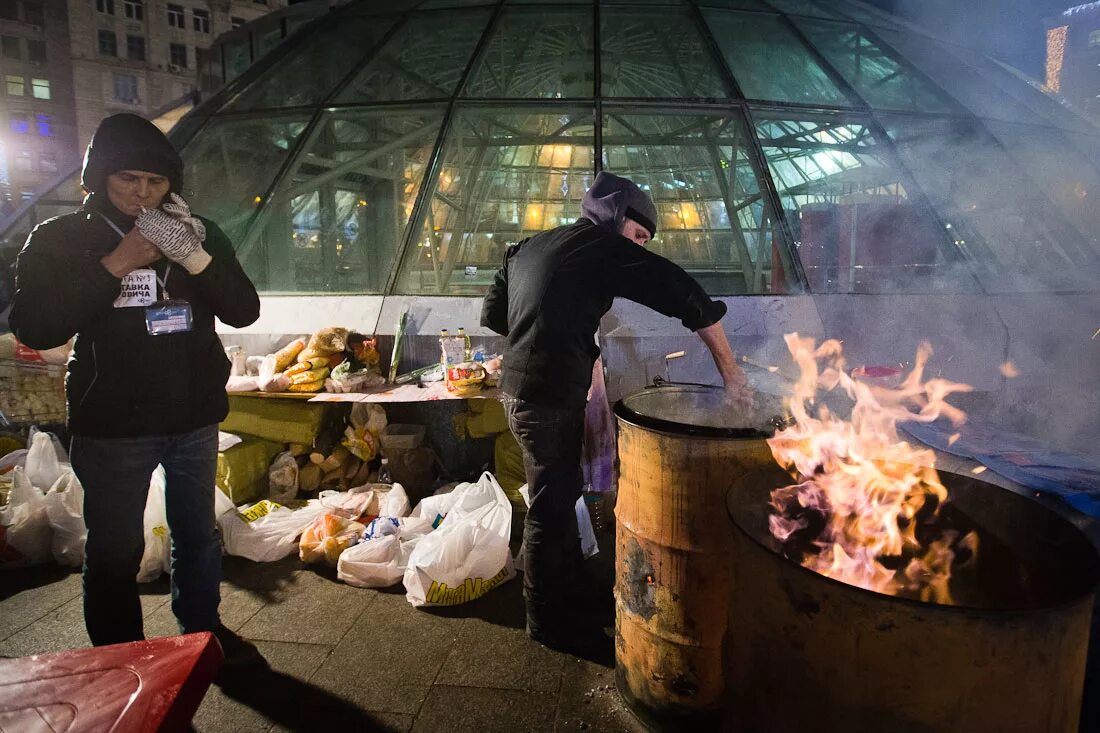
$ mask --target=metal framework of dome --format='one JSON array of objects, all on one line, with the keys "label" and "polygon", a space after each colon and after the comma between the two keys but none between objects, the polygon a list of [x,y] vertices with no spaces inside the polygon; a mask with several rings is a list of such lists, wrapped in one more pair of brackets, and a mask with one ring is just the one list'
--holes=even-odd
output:
[{"label": "metal framework of dome", "polygon": [[661,216],[653,249],[681,264],[716,295],[807,292],[1003,292],[1095,290],[1100,261],[1100,136],[1097,127],[1005,66],[858,3],[803,0],[734,0],[599,2],[436,0],[361,0],[310,23],[187,118],[172,134],[187,163],[187,186],[195,208],[217,220],[238,245],[238,256],[265,293],[481,295],[508,244],[579,216],[581,196],[600,168],[631,177],[652,194]]}]

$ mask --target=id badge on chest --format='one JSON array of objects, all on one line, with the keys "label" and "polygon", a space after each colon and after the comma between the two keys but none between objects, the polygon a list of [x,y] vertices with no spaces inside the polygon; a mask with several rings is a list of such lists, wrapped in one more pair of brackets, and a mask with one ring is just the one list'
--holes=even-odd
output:
[{"label": "id badge on chest", "polygon": [[190,332],[192,328],[192,312],[190,304],[186,301],[180,300],[163,300],[145,308],[145,319],[148,333],[155,336],[169,334]]}]

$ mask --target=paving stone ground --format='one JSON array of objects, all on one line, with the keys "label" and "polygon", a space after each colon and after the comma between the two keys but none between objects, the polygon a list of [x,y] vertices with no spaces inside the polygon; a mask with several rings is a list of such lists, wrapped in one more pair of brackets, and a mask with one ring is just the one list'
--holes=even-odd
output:
[{"label": "paving stone ground", "polygon": [[[607,731],[637,733],[644,730],[622,704],[614,688],[613,668],[548,650],[525,637],[521,577],[464,606],[437,610],[415,609],[405,599],[402,587],[383,591],[357,589],[337,581],[333,571],[304,566],[294,557],[263,564],[226,556],[221,611],[224,623],[257,644],[271,668],[222,687],[211,687],[192,723],[199,732],[322,731],[339,724],[346,731],[514,732],[525,731]],[[80,574],[52,566],[6,571],[0,578],[0,656],[15,657],[89,646],[83,623]],[[147,637],[176,634],[166,577],[141,587]],[[611,535],[599,538],[607,552],[591,562],[593,574],[609,593]]]}]

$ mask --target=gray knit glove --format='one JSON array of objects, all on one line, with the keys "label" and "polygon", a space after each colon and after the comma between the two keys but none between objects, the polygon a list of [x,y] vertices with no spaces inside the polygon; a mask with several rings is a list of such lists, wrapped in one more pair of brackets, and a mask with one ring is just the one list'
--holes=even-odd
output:
[{"label": "gray knit glove", "polygon": [[188,207],[181,197],[172,193],[173,201],[164,205],[164,209],[143,209],[136,221],[136,225],[142,235],[159,248],[167,258],[181,265],[192,275],[198,275],[208,266],[212,259],[202,246],[205,235],[205,228],[200,221],[191,215]]}]

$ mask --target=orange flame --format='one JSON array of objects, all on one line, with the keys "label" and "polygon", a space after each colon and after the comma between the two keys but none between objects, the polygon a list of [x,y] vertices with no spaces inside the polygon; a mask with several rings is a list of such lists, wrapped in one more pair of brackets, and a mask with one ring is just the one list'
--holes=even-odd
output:
[{"label": "orange flame", "polygon": [[[932,348],[926,342],[920,346],[912,369],[895,388],[855,379],[847,372],[840,342],[831,339],[816,347],[815,340],[790,333],[784,338],[801,373],[789,402],[796,423],[767,441],[777,462],[792,473],[801,483],[773,491],[770,529],[778,541],[785,542],[798,532],[813,528],[813,516],[825,522],[812,541],[814,551],[805,553],[801,563],[821,574],[871,590],[892,594],[905,593],[926,600],[951,603],[948,585],[956,546],[975,550],[977,538],[968,535],[962,542],[950,530],[924,547],[916,537],[919,511],[934,517],[948,495],[935,469],[935,453],[931,449],[914,447],[899,437],[896,424],[907,421],[930,422],[944,416],[957,426],[965,422],[965,413],[946,402],[949,396],[972,388],[940,378],[923,379]],[[815,402],[818,391],[830,392],[839,388],[856,402],[847,420]]]}]

